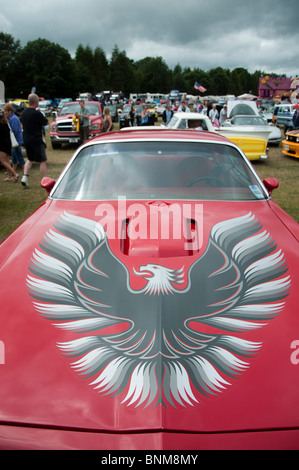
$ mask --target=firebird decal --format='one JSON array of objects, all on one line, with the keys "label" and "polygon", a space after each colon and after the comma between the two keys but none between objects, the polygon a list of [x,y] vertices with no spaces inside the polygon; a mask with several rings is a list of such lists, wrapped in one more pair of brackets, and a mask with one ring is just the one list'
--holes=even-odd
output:
[{"label": "firebird decal", "polygon": [[[64,213],[44,238],[32,258],[27,283],[36,311],[56,327],[77,334],[73,341],[56,344],[62,353],[72,359],[71,367],[97,391],[107,395],[121,395],[123,404],[136,406],[153,404],[193,406],[201,394],[208,395],[222,392],[243,372],[249,367],[249,359],[261,349],[263,343],[244,340],[241,333],[261,328],[282,311],[291,284],[284,255],[252,213],[218,223],[212,228],[206,250],[185,273],[181,265],[175,271],[158,264],[145,264],[135,268],[134,273],[144,278],[145,286],[139,290],[132,289],[127,267],[111,252],[104,228],[94,221]],[[118,325],[127,326],[112,334],[102,329]],[[188,286],[180,287],[183,276],[187,276]]]}]

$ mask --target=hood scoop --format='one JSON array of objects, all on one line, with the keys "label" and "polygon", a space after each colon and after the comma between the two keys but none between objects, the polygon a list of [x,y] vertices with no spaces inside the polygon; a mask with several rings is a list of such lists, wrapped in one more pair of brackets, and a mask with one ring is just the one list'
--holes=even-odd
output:
[{"label": "hood scoop", "polygon": [[134,212],[128,211],[130,214],[122,223],[120,246],[121,251],[124,255],[161,258],[170,257],[193,256],[201,249],[202,233],[200,221],[191,216],[191,211],[184,210],[181,204],[172,204],[162,201],[150,201],[145,205],[135,204]]}]

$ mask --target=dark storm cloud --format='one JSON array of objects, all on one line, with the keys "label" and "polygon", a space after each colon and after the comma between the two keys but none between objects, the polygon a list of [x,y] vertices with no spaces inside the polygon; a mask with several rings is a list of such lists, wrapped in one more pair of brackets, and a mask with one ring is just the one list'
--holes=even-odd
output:
[{"label": "dark storm cloud", "polygon": [[24,45],[29,41],[42,37],[63,46],[73,55],[79,44],[102,47],[109,58],[114,46],[118,44],[119,50],[125,50],[129,59],[138,60],[148,56],[152,57],[161,56],[170,67],[174,67],[178,63],[182,66],[198,67],[207,70],[219,66],[226,68],[244,67],[251,71],[258,70],[295,75],[298,71],[298,54],[296,45],[299,39],[298,27],[299,13],[297,0],[250,0],[227,0],[223,2],[219,0],[153,0],[147,3],[140,0],[115,0],[110,3],[96,0],[86,0],[82,2],[75,0],[51,0],[51,2],[38,2],[30,0],[15,0],[11,7],[7,3],[1,6],[0,21],[0,30],[11,34]]}]

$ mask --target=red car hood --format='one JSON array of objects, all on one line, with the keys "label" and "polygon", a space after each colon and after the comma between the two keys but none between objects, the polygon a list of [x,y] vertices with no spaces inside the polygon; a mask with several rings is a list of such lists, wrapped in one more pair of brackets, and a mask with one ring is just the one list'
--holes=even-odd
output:
[{"label": "red car hood", "polygon": [[[298,391],[299,387],[299,353],[298,283],[298,242],[281,219],[286,216],[274,212],[272,202],[238,203],[205,202],[192,207],[189,217],[182,217],[189,225],[187,238],[195,240],[186,251],[186,236],[159,236],[150,241],[141,239],[141,231],[148,222],[148,210],[143,214],[139,204],[139,214],[114,204],[111,215],[96,203],[52,201],[48,201],[1,245],[1,267],[2,304],[1,311],[0,416],[3,424],[118,433],[158,432],[205,433],[292,429],[299,427]],[[122,233],[135,221],[135,236],[139,232],[140,237],[113,237],[112,216],[116,215],[115,229]],[[94,221],[106,222],[106,234]],[[155,283],[155,270],[159,270],[160,279]],[[157,208],[169,204],[156,201]],[[184,209],[180,202],[176,209]]]}]

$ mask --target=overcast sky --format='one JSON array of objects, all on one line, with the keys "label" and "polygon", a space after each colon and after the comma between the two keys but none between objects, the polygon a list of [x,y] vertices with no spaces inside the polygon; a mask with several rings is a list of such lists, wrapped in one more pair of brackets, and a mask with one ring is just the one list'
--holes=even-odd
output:
[{"label": "overcast sky", "polygon": [[115,45],[122,51],[126,51],[127,57],[135,61],[147,57],[162,57],[171,69],[178,63],[183,67],[199,68],[207,71],[218,66],[232,70],[237,67],[243,67],[252,72],[259,70],[269,73],[285,74],[289,76],[299,75],[299,0],[110,0],[22,0],[6,1],[2,0],[0,12],[0,31],[10,34],[24,46],[28,42],[42,37],[62,46],[73,56],[79,43],[94,49],[99,46],[104,50],[108,60]]}]

